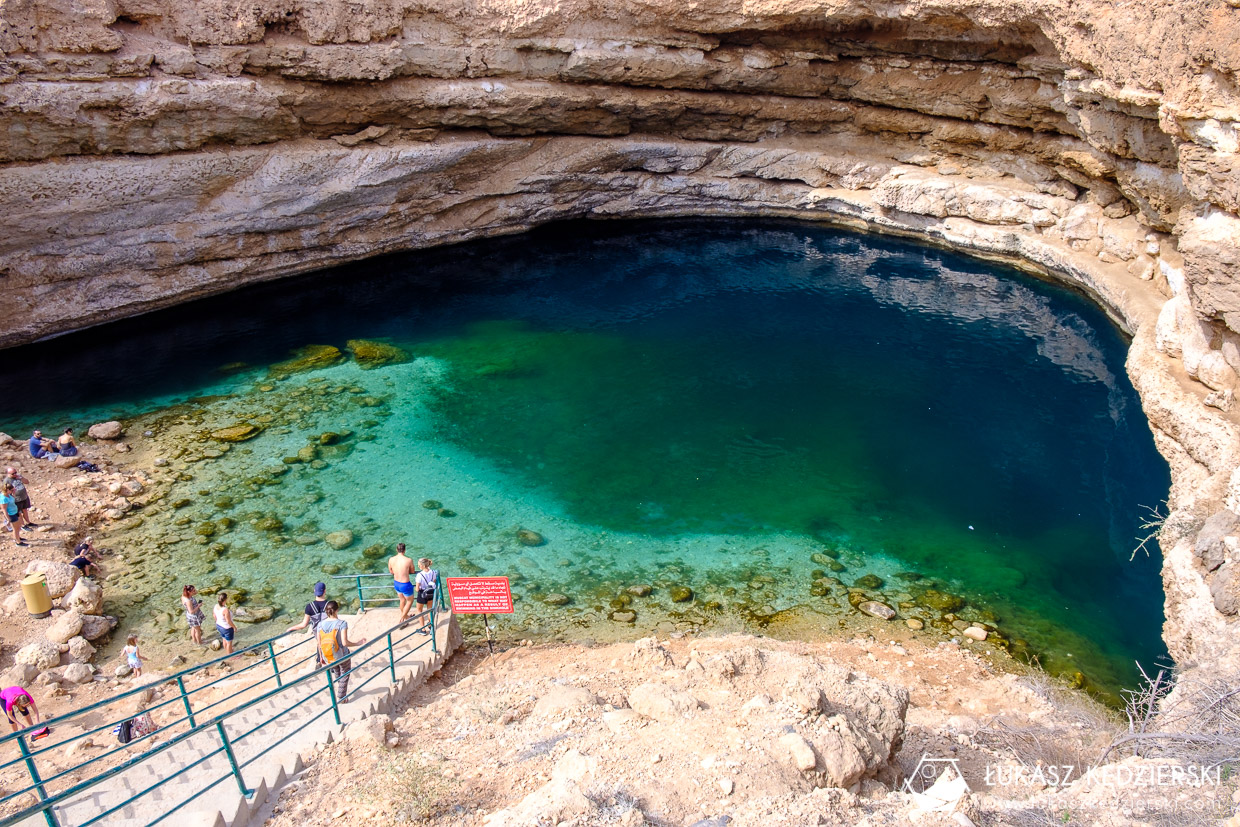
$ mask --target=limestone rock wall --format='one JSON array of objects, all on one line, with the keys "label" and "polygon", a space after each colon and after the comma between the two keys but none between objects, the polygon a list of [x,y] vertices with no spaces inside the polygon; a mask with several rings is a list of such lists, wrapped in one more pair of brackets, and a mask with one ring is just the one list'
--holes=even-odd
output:
[{"label": "limestone rock wall", "polygon": [[632,0],[379,0],[365,4],[300,0],[8,0],[0,12],[0,346],[13,345],[253,282],[383,253],[521,229],[557,218],[695,214],[796,216],[927,237],[1068,279],[1094,295],[1134,335],[1129,366],[1175,480],[1163,535],[1169,643],[1180,662],[1240,662],[1240,543],[1233,527],[1206,537],[1207,517],[1240,507],[1240,421],[1231,409],[1240,361],[1240,160],[1240,30],[1232,0],[1159,0],[1119,6],[1097,0],[715,0],[681,5]]}]

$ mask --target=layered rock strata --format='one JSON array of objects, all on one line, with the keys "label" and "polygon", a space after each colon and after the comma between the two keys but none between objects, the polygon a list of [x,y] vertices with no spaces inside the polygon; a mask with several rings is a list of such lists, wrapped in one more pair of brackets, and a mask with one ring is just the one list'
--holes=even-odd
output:
[{"label": "layered rock strata", "polygon": [[259,281],[382,253],[516,231],[560,218],[671,215],[780,215],[921,236],[1062,278],[1093,294],[1134,337],[1128,366],[1175,479],[1163,528],[1168,644],[1181,664],[1210,663],[1240,670],[1240,542],[1233,514],[1240,510],[1240,436],[1232,399],[1240,363],[1240,222],[1239,39],[1231,0],[1162,0],[1120,7],[1091,0],[848,2],[841,0],[717,0],[673,6],[641,2],[389,0],[364,5],[294,0],[171,2],[167,0],[8,1],[0,11],[0,277],[0,345],[12,345]]}]

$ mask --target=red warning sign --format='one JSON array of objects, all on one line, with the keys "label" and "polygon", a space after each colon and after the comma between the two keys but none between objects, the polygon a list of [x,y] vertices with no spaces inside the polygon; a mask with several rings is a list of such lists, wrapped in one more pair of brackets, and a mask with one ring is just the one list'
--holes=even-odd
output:
[{"label": "red warning sign", "polygon": [[460,614],[502,614],[514,612],[512,596],[508,577],[447,577],[446,582],[453,613]]}]

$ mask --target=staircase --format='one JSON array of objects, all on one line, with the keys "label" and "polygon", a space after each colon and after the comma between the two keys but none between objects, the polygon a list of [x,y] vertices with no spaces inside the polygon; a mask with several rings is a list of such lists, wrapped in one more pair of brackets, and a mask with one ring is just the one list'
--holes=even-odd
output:
[{"label": "staircase", "polygon": [[[241,651],[265,655],[224,678],[190,689],[207,667],[220,664],[221,659],[160,681],[165,696],[151,704],[159,730],[122,747],[111,733],[112,722],[127,719],[144,687],[48,722],[54,736],[30,743],[21,732],[0,740],[11,742],[2,754],[17,756],[0,765],[10,775],[26,764],[22,788],[0,799],[6,816],[0,826],[47,827],[135,827],[165,823],[174,815],[177,827],[234,827],[240,825],[296,772],[318,746],[332,742],[348,724],[387,708],[440,667],[461,640],[457,623],[449,611],[433,611],[434,636],[414,632],[423,619],[395,629],[396,610],[378,609],[348,618],[350,638],[368,638],[368,644],[352,649],[348,702],[333,705],[328,670],[315,667],[312,639],[302,634],[281,635]],[[105,745],[103,755],[83,751],[83,760],[67,769],[53,766],[51,759],[87,736]],[[101,711],[108,722],[58,740],[56,733],[73,729],[88,712],[97,721]]]}]

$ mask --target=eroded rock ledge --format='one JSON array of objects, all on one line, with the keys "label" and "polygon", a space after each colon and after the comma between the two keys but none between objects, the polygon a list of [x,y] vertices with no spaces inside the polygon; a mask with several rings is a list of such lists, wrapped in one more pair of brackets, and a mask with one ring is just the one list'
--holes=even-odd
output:
[{"label": "eroded rock ledge", "polygon": [[1231,409],[1240,361],[1240,232],[1238,43],[1234,12],[1224,0],[1155,1],[1117,9],[1102,2],[723,0],[669,7],[644,2],[387,0],[362,7],[340,2],[85,0],[71,4],[10,0],[0,11],[0,277],[0,346],[12,345],[259,281],[373,255],[520,230],[555,218],[669,215],[784,215],[917,235],[1063,277],[1092,293],[1134,336],[1128,365],[1175,481],[1163,534],[1169,646],[1179,662],[1240,669],[1240,528],[1240,421]]}]

